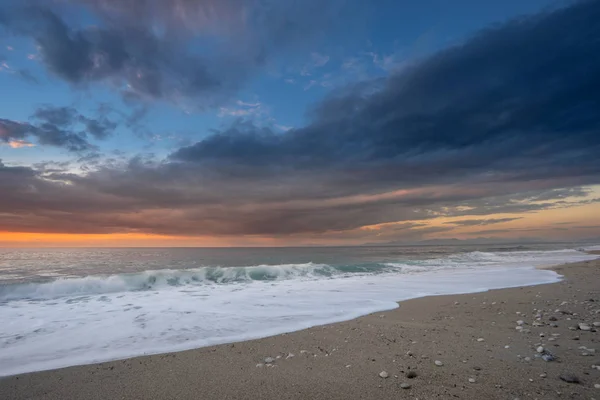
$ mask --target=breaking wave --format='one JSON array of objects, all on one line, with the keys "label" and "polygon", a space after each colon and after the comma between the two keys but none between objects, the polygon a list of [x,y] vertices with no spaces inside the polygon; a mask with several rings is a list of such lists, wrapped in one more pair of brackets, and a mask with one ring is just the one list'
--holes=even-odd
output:
[{"label": "breaking wave", "polygon": [[559,264],[563,261],[575,261],[579,258],[590,256],[575,250],[559,250],[555,251],[486,252],[477,251],[455,254],[442,258],[396,262],[349,265],[333,265],[313,263],[247,266],[241,267],[203,267],[191,269],[173,269],[151,270],[140,272],[109,275],[92,275],[84,277],[63,277],[47,282],[36,282],[0,284],[0,301],[25,300],[41,300],[72,296],[98,295],[112,293],[163,289],[170,287],[209,285],[238,284],[262,281],[277,281],[297,279],[323,279],[362,275],[373,275],[385,273],[402,274],[414,274],[456,268],[473,268],[497,265],[522,264],[537,266],[547,264]]}]

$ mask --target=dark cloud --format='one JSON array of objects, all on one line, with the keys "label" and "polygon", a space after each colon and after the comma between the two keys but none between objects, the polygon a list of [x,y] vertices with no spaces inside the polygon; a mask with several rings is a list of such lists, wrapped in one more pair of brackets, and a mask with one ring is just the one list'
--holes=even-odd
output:
[{"label": "dark cloud", "polygon": [[522,217],[516,217],[512,218],[501,218],[479,219],[475,219],[459,220],[445,223],[448,224],[463,226],[480,226],[489,225],[507,222],[522,219]]},{"label": "dark cloud", "polygon": [[[85,7],[99,22],[93,26],[78,26],[67,19],[68,14],[55,3],[37,0],[8,0],[4,6],[0,6],[0,23],[15,33],[32,37],[38,45],[44,63],[51,72],[69,82],[78,85],[94,82],[108,82],[123,93],[126,99],[168,99],[177,102],[192,96],[197,106],[213,106],[223,101],[244,83],[247,77],[259,66],[264,65],[269,55],[304,42],[330,24],[329,19],[343,1],[336,0],[327,5],[314,0],[299,2],[273,2],[265,0],[182,0],[168,1],[146,0],[73,0],[63,1],[61,6]],[[214,48],[214,52],[206,53],[205,48]]]},{"label": "dark cloud", "polygon": [[104,139],[115,130],[118,124],[103,116],[96,119],[87,117],[70,107],[62,107],[44,106],[36,110],[32,117],[33,122],[20,122],[0,118],[0,141],[7,143],[18,140],[22,140],[32,137],[36,139],[39,144],[65,148],[69,151],[80,152],[93,150],[97,148],[87,140],[89,135],[96,139]]},{"label": "dark cloud", "polygon": [[382,185],[396,186],[401,183],[453,180],[466,175],[487,174],[486,179],[519,180],[566,176],[597,176],[600,170],[597,154],[600,147],[600,118],[596,111],[600,106],[600,77],[596,72],[600,67],[600,27],[594,22],[600,15],[600,4],[589,1],[552,13],[518,20],[479,34],[462,45],[444,51],[419,64],[392,77],[383,84],[378,80],[372,93],[364,86],[320,105],[323,109],[309,126],[280,135],[264,129],[232,128],[173,154],[173,159],[204,164],[236,164],[254,168],[284,167],[296,170],[329,169],[357,169],[357,179],[369,178]]},{"label": "dark cloud", "polygon": [[[173,152],[165,161],[146,156],[112,163],[97,162],[84,174],[32,171],[27,179],[12,181],[16,188],[0,200],[2,210],[16,210],[8,228],[16,230],[57,230],[75,232],[103,232],[132,231],[186,235],[338,235],[346,230],[350,236],[377,239],[377,229],[349,232],[364,226],[395,222],[412,223],[438,217],[483,216],[499,213],[524,213],[586,204],[595,201],[586,186],[600,183],[600,74],[600,2],[587,0],[557,11],[523,18],[480,33],[463,44],[447,49],[386,79],[369,82],[339,92],[316,108],[308,125],[282,134],[241,121],[198,142]],[[397,232],[400,237],[450,231],[456,226],[436,227],[411,226]],[[385,240],[394,240],[393,228],[385,228]],[[489,217],[486,224],[504,222],[508,219]],[[474,224],[471,217],[456,225]],[[102,2],[100,8],[116,3]],[[78,46],[72,31],[69,37]]]}]

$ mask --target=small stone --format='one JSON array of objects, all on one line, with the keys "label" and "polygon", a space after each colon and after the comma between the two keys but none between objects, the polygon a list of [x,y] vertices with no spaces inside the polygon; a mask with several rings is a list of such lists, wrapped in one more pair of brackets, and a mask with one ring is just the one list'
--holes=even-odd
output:
[{"label": "small stone", "polygon": [[581,382],[580,381],[579,379],[576,375],[569,373],[564,373],[559,376],[559,378],[562,380],[568,383],[573,383],[577,384]]},{"label": "small stone", "polygon": [[274,359],[271,357],[266,357],[264,360],[264,361],[266,364],[270,364],[274,362]]},{"label": "small stone", "polygon": [[593,325],[595,327],[600,327],[600,322],[593,322],[592,326]]},{"label": "small stone", "polygon": [[408,383],[405,382],[400,384],[400,388],[405,389],[410,389],[411,387],[412,386]]},{"label": "small stone", "polygon": [[295,355],[292,353],[288,353],[288,356],[287,354],[286,359],[289,359],[294,357]]},{"label": "small stone", "polygon": [[344,367],[349,368],[352,366],[349,364]]},{"label": "small stone", "polygon": [[530,362],[531,360],[531,358],[529,357],[525,357],[524,360],[526,362]]},{"label": "small stone", "polygon": [[542,373],[541,375],[540,373],[540,378],[546,378],[547,376],[547,374],[546,373]]},{"label": "small stone", "polygon": [[539,353],[544,353],[544,349],[545,350],[543,346],[538,346],[540,347],[537,347],[536,351]]},{"label": "small stone", "polygon": [[596,389],[600,389],[600,384],[595,384],[594,387]]},{"label": "small stone", "polygon": [[471,383],[475,383],[476,381],[476,379],[474,378],[470,378],[467,380]]},{"label": "small stone", "polygon": [[259,368],[264,366],[264,364],[263,363],[259,363],[255,365],[257,366],[255,367]]},{"label": "small stone", "polygon": [[551,362],[556,360],[556,357],[550,353],[549,352],[545,352],[547,353],[542,354],[541,358],[545,361],[547,362]]},{"label": "small stone", "polygon": [[444,365],[442,361],[436,360],[435,359],[434,364],[437,366],[442,366]]},{"label": "small stone", "polygon": [[385,379],[389,377],[389,374],[385,371],[383,371],[379,373],[379,375],[380,377]]},{"label": "small stone", "polygon": [[477,371],[480,371],[481,369],[482,368],[478,366],[474,366],[473,369]]},{"label": "small stone", "polygon": [[519,320],[516,322],[518,326],[520,326],[524,325],[524,321],[523,320]]},{"label": "small stone", "polygon": [[504,347],[505,349],[509,349],[511,347],[509,345],[505,345]]},{"label": "small stone", "polygon": [[406,377],[409,379],[412,379],[417,377],[417,375],[416,371],[412,370],[411,370],[406,373]]},{"label": "small stone", "polygon": [[478,337],[477,342],[483,342],[486,340],[483,338],[479,338]]},{"label": "small stone", "polygon": [[409,351],[405,354],[408,355],[410,357],[412,357],[413,356],[413,352]]},{"label": "small stone", "polygon": [[579,323],[579,325],[578,326],[580,330],[585,331],[590,331],[591,329],[592,328],[588,325],[584,323]]}]

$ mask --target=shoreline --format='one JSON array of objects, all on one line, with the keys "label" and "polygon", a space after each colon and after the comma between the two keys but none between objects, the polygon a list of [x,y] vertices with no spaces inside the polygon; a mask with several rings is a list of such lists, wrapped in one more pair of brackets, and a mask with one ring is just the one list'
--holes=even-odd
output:
[{"label": "shoreline", "polygon": [[[40,398],[115,398],[138,399],[203,398],[384,398],[402,395],[411,397],[454,396],[461,398],[527,398],[528,393],[538,393],[537,398],[566,395],[574,390],[599,396],[600,370],[591,369],[600,335],[595,332],[582,332],[578,341],[560,337],[574,334],[567,325],[593,308],[586,323],[600,322],[600,259],[540,269],[552,269],[564,277],[561,281],[549,284],[488,290],[484,292],[421,297],[399,302],[400,307],[344,321],[264,338],[176,352],[142,356],[120,360],[17,375],[0,378],[0,399]],[[564,369],[569,369],[578,375],[583,384],[569,384],[545,371],[522,378],[525,370]],[[539,343],[552,349],[559,358],[557,362],[545,362],[535,357]],[[573,314],[554,313],[563,300],[582,310]],[[568,352],[583,353],[582,346],[592,350],[588,356],[562,354],[565,348]],[[545,298],[544,311],[531,311],[531,303],[541,304],[541,298]],[[519,317],[524,321],[526,334],[515,329]],[[416,371],[417,377],[409,380],[405,375],[409,370]],[[542,314],[540,321],[531,321],[533,312]],[[384,379],[378,375],[383,370],[390,376]],[[505,383],[506,379],[515,379],[511,387]],[[433,363],[438,359],[445,365],[438,367]],[[556,317],[555,327],[547,320]],[[524,310],[508,312],[515,307]]]}]

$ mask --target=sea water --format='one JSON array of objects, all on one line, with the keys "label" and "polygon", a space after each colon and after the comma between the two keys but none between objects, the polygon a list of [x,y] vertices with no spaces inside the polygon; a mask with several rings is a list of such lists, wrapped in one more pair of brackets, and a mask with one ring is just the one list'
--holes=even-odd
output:
[{"label": "sea water", "polygon": [[0,376],[194,348],[269,336],[353,318],[370,313],[396,308],[398,301],[430,295],[477,292],[491,289],[557,282],[561,277],[553,271],[536,269],[541,266],[588,260],[598,257],[558,244],[522,246],[405,246],[334,248],[252,248],[214,249],[197,248],[129,249],[0,249]]}]

